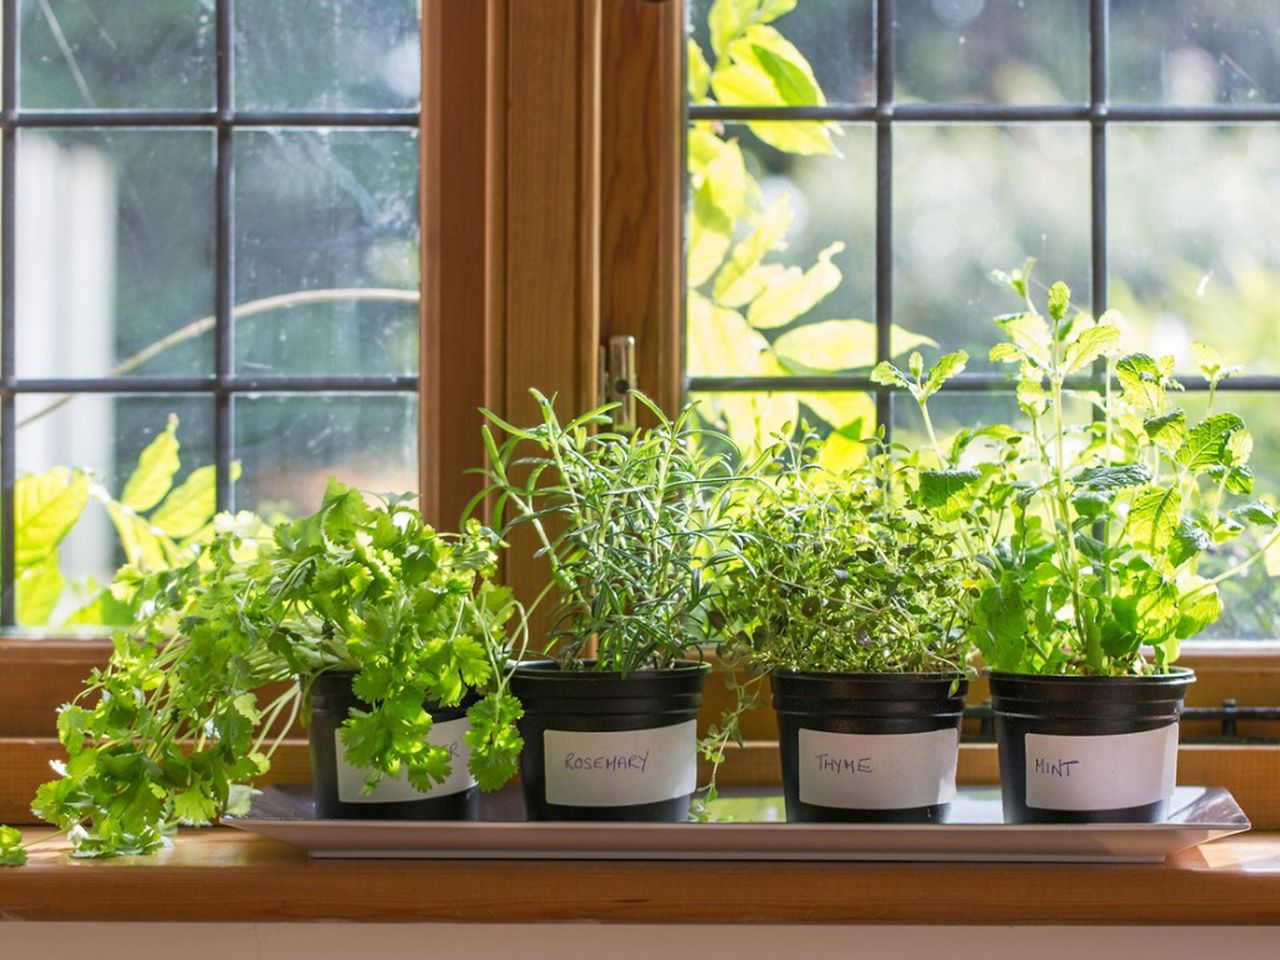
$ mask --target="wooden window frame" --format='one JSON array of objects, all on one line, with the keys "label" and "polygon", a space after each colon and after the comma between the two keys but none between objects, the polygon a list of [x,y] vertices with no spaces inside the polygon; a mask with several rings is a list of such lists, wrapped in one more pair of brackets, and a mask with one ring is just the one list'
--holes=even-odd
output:
[{"label": "wooden window frame", "polygon": [[[558,394],[566,411],[596,401],[597,346],[607,335],[630,334],[640,343],[639,386],[670,410],[682,399],[683,0],[425,0],[423,5],[422,252],[420,431],[422,506],[427,517],[441,527],[452,527],[477,484],[466,472],[482,463],[479,406],[518,420],[533,415],[528,386]],[[0,822],[22,820],[35,784],[47,778],[47,761],[57,756],[52,711],[76,693],[84,676],[109,655],[105,639],[0,637]],[[1192,643],[1185,645],[1183,661],[1198,673],[1188,704],[1215,705],[1232,696],[1242,706],[1280,704],[1280,644]],[[1232,787],[1258,825],[1280,828],[1280,746],[1196,746],[1184,748],[1184,776]],[[776,781],[771,711],[760,711],[748,724],[749,749],[731,756],[722,780],[744,784]],[[966,744],[960,775],[971,782],[994,782],[993,747]],[[305,743],[296,740],[281,751],[272,776],[293,781],[306,776]],[[506,576],[520,592],[536,590],[539,570],[513,550]],[[718,682],[708,684],[707,714],[724,702]],[[1243,735],[1275,733],[1241,724]]]}]

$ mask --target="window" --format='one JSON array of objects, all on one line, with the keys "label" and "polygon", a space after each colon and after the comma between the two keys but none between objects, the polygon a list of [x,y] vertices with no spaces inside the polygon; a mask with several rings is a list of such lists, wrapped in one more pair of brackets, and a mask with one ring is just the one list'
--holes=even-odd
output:
[{"label": "window", "polygon": [[[331,472],[370,488],[413,491],[418,485],[418,358],[420,15],[417,0],[325,0],[299,5],[253,0],[136,3],[36,1],[4,4],[3,155],[0,456],[2,625],[110,622],[109,600],[99,590],[122,560],[163,559],[221,509],[250,509],[268,518],[314,507]],[[142,451],[172,427],[180,446],[177,463],[159,447],[145,483],[128,484]]]},{"label": "window", "polygon": [[[950,432],[978,419],[1017,417],[1005,375],[987,362],[993,316],[1016,308],[985,275],[1036,258],[1041,299],[1048,283],[1062,278],[1094,313],[1117,306],[1129,320],[1128,348],[1176,356],[1185,374],[1192,341],[1207,339],[1250,373],[1227,382],[1231,404],[1255,431],[1258,476],[1280,476],[1280,429],[1273,412],[1280,393],[1280,312],[1280,29],[1272,4],[1255,0],[1119,0],[1065,3],[1042,0],[780,0],[758,4],[694,0],[689,5],[687,393],[704,399],[711,418],[744,442],[804,416],[827,434],[822,456],[836,464],[862,455],[856,440],[877,425],[908,439],[920,430],[914,406],[869,379],[872,365],[918,348],[936,353],[965,348],[974,359],[937,406]],[[1276,638],[1280,590],[1261,568],[1230,583],[1226,611],[1213,638]],[[1187,374],[1189,414],[1204,407],[1203,381]]]}]

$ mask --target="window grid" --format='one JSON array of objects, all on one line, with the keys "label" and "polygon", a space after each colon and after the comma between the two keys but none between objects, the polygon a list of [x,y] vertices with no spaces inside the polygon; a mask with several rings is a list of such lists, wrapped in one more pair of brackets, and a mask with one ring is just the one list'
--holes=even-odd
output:
[{"label": "window grid", "polygon": [[[875,317],[877,362],[890,359],[890,333],[893,321],[892,198],[893,129],[899,123],[1090,123],[1091,262],[1091,306],[1098,315],[1106,309],[1108,292],[1107,134],[1110,123],[1223,123],[1280,122],[1280,104],[1157,105],[1109,103],[1109,0],[1089,0],[1089,103],[1050,105],[894,102],[893,28],[895,0],[876,0],[874,53],[875,103],[796,107],[749,107],[685,104],[686,123],[701,120],[740,122],[768,120],[810,120],[875,123]],[[900,388],[874,383],[868,373],[809,376],[685,376],[685,392],[865,392],[875,396],[878,422],[891,438],[893,401]],[[1011,392],[1011,382],[1002,374],[964,373],[942,385],[945,392]],[[1280,391],[1280,376],[1241,376],[1219,383],[1217,390],[1240,392]],[[1098,385],[1100,369],[1092,376],[1068,381],[1068,387],[1086,388]],[[1186,383],[1189,392],[1207,389],[1201,381]]]},{"label": "window grid", "polygon": [[[244,376],[234,370],[234,149],[236,130],[266,127],[305,128],[417,128],[421,114],[416,110],[304,111],[237,111],[232,98],[233,0],[216,0],[215,43],[216,108],[212,110],[22,110],[18,103],[18,3],[4,2],[0,53],[3,93],[0,99],[0,325],[0,628],[16,625],[14,498],[17,473],[16,406],[18,394],[193,394],[211,396],[214,401],[214,453],[217,476],[217,506],[220,511],[234,506],[230,465],[234,458],[233,400],[239,395],[263,392],[291,394],[376,393],[416,392],[417,375],[320,376],[312,375]],[[214,373],[209,376],[179,377],[17,378],[15,352],[16,310],[15,263],[16,257],[17,133],[24,129],[106,128],[202,128],[215,131]]]}]

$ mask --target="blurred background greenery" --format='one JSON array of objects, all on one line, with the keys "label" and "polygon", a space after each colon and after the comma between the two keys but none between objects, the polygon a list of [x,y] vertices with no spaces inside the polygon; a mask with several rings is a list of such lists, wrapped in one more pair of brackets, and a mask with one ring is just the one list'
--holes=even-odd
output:
[{"label": "blurred background greenery", "polygon": [[[1280,374],[1280,123],[1218,122],[1110,123],[1107,136],[1107,200],[1110,303],[1129,319],[1127,348],[1177,356],[1180,370],[1191,371],[1190,344],[1203,338],[1251,374]],[[994,372],[986,357],[994,338],[991,317],[1018,307],[987,275],[1035,256],[1039,295],[1057,278],[1068,281],[1080,306],[1090,310],[1090,133],[1088,123],[946,124],[901,121],[893,125],[893,322],[936,343],[926,354],[967,349],[974,372]],[[785,352],[801,330],[839,318],[874,322],[875,145],[873,125],[852,122],[832,131],[830,150],[788,150],[758,124],[695,122],[738,147],[760,196],[740,218],[735,236],[742,237],[767,206],[786,196],[792,213],[784,247],[773,250],[768,262],[806,270],[835,242],[839,284],[788,325],[744,331],[768,363],[740,350],[711,364],[698,323],[725,328],[717,309],[705,309],[695,295],[688,314],[691,374],[870,372],[869,346],[850,366],[800,369]],[[944,103],[1079,104],[1089,100],[1088,5],[1080,0],[900,0],[893,9],[894,100]],[[1197,106],[1280,103],[1280,18],[1274,0],[1110,0],[1109,100],[1114,103]],[[715,26],[734,5],[785,37],[809,65],[819,92],[805,102],[779,84],[744,97],[731,85],[691,91],[691,101],[729,105],[867,104],[876,100],[872,0],[690,1],[689,34],[713,71],[732,64],[733,56],[715,51]],[[871,399],[846,394],[842,412],[859,414],[855,429],[783,389],[770,395],[705,394],[707,415],[739,436],[778,427],[788,416],[805,415],[848,447],[848,436],[866,435]],[[1275,638],[1280,595],[1264,570],[1227,585],[1228,614],[1213,629],[1214,637]],[[1224,395],[1217,404],[1244,415],[1257,440],[1253,461],[1262,494],[1280,490],[1280,393]],[[937,420],[951,432],[977,420],[1017,418],[1008,395],[962,393],[939,398]],[[913,410],[898,402],[892,418],[901,438],[920,439]],[[696,225],[700,159],[691,154],[691,218]],[[1188,394],[1188,412],[1203,411],[1204,396]]]}]

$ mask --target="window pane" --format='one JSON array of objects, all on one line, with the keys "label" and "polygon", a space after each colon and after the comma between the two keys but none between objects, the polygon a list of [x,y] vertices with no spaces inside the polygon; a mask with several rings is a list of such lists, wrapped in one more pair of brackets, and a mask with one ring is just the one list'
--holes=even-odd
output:
[{"label": "window pane", "polygon": [[22,107],[37,109],[135,108],[210,108],[214,101],[214,4],[175,0],[80,0],[74,3],[47,0],[19,3],[20,97]]},{"label": "window pane", "polygon": [[[873,61],[874,14],[872,0],[799,0],[793,10],[753,29],[764,31],[766,40],[778,32],[808,61],[818,86],[829,103],[866,103],[874,99],[874,70]],[[690,0],[688,13],[690,34],[711,67],[728,66],[735,58],[722,40],[717,53],[708,19],[715,0]],[[727,103],[750,103],[756,105],[787,105],[766,76],[762,87],[751,82],[752,74],[722,77],[728,86],[721,89],[715,99]],[[729,34],[733,26],[726,21],[716,37]],[[739,31],[732,31],[734,36],[743,36]],[[749,47],[752,38],[746,38]]]},{"label": "window pane", "polygon": [[304,3],[275,0],[235,0],[235,101],[239,108],[267,110],[367,110],[417,107],[420,78],[419,3],[415,0],[310,0]]},{"label": "window pane", "polygon": [[[769,442],[788,424],[792,424],[794,436],[799,437],[802,423],[823,440],[818,453],[818,462],[834,470],[853,467],[865,462],[865,446],[857,441],[874,435],[876,420],[875,402],[870,394],[858,392],[795,392],[780,391],[765,393],[692,393],[688,400],[698,402],[698,415],[705,426],[726,433],[742,449]],[[708,440],[709,450],[724,445]]]},{"label": "window pane", "polygon": [[336,476],[347,484],[372,491],[398,493],[418,490],[417,399],[413,394],[373,395],[310,395],[306,396],[258,395],[239,397],[234,401],[237,460],[241,461],[243,473],[237,488],[237,508],[257,511],[263,517],[300,514],[318,508],[329,478]]},{"label": "window pane", "polygon": [[[417,368],[418,211],[417,136],[413,130],[262,130],[236,134],[236,292],[241,311],[251,311],[236,321],[236,360],[239,371],[248,374],[323,373],[356,374],[413,373]],[[276,298],[274,307],[258,313],[264,298]]]},{"label": "window pane", "polygon": [[[207,512],[201,516],[166,508],[167,494],[186,482],[195,470],[213,464],[213,401],[206,396],[80,395],[64,402],[57,396],[22,394],[17,397],[17,470],[20,502],[23,498],[22,485],[35,483],[30,476],[54,469],[72,467],[90,472],[94,491],[71,532],[54,554],[67,587],[42,604],[33,588],[49,559],[41,554],[40,526],[31,533],[20,523],[18,527],[19,621],[32,625],[58,624],[94,598],[96,585],[109,583],[117,567],[126,561],[143,562],[162,555],[213,516],[212,490],[207,499]],[[127,485],[143,449],[167,428],[171,417],[176,417],[179,469],[166,484],[162,476],[145,497]],[[105,500],[126,501],[126,509],[108,505]]]},{"label": "window pane", "polygon": [[[212,344],[207,317],[213,312],[213,138],[211,132],[188,130],[24,130],[18,134],[16,288],[16,363],[20,376],[197,375],[212,372]],[[139,364],[138,353],[164,344],[173,343]]]},{"label": "window pane", "polygon": [[1109,140],[1111,304],[1128,316],[1134,345],[1153,353],[1178,355],[1181,370],[1194,369],[1187,354],[1192,341],[1205,339],[1238,363],[1247,362],[1251,373],[1280,373],[1280,231],[1280,129],[1273,125],[1224,127],[1182,123],[1178,124],[1112,127]]},{"label": "window pane", "polygon": [[1088,97],[1088,26],[1086,2],[1058,0],[913,0],[894,7],[895,99],[940,102],[1049,103],[1086,101]]},{"label": "window pane", "polygon": [[990,270],[1017,267],[1028,257],[1038,258],[1033,284],[1040,299],[1051,282],[1065,279],[1080,306],[1088,304],[1090,265],[1089,135],[1085,124],[1021,124],[1009,127],[897,125],[894,136],[894,322],[907,331],[931,337],[945,350],[964,348],[971,354],[970,369],[989,369],[987,353],[997,334],[991,318],[1018,308],[1008,290],[989,281]]},{"label": "window pane", "polygon": [[1280,101],[1280,11],[1273,0],[1111,0],[1111,98],[1118,101],[1188,104]]},{"label": "window pane", "polygon": [[[731,125],[712,140],[713,126],[700,123],[690,135],[691,142],[701,138],[721,155],[691,181],[702,197],[690,204],[691,231],[689,280],[692,292],[688,317],[688,372],[693,375],[766,375],[793,372],[822,373],[874,364],[874,134],[868,125],[844,125],[832,142],[842,155],[798,156],[781,152],[762,142],[747,126]],[[734,186],[738,175],[734,151],[741,148],[746,180]],[[756,240],[767,232],[773,243],[760,257]],[[774,132],[795,128],[794,124],[774,123],[768,128]]]}]

